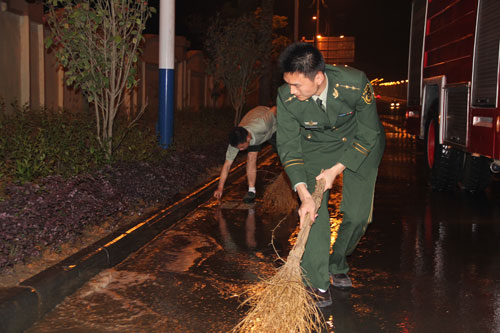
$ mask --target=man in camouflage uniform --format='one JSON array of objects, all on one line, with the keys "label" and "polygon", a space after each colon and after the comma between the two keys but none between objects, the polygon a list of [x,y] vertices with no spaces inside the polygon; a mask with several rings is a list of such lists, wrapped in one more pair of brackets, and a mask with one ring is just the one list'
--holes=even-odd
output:
[{"label": "man in camouflage uniform", "polygon": [[[281,161],[301,201],[299,212],[301,227],[307,213],[315,218],[301,263],[306,275],[306,282],[317,297],[317,305],[321,307],[332,304],[329,289],[331,277],[333,287],[350,288],[353,284],[347,273],[350,269],[345,258],[353,252],[371,220],[375,184],[378,170],[385,144],[385,134],[377,113],[372,87],[364,73],[351,67],[325,65],[322,55],[314,46],[303,43],[295,43],[286,48],[278,60],[286,83],[279,88],[277,102],[277,146]],[[340,208],[343,218],[333,250],[330,255],[330,241],[331,235],[328,208],[329,190],[339,174],[343,174],[342,202]],[[326,188],[318,215],[314,216],[314,203],[311,195],[318,179],[325,179]]]}]

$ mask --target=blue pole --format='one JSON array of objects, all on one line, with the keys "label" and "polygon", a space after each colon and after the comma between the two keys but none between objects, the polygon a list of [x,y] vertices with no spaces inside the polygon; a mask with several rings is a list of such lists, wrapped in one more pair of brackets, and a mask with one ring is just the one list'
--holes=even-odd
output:
[{"label": "blue pole", "polygon": [[160,0],[160,18],[159,41],[159,107],[158,124],[160,147],[167,149],[172,142],[173,132],[174,110],[174,86],[175,46],[175,0]]}]

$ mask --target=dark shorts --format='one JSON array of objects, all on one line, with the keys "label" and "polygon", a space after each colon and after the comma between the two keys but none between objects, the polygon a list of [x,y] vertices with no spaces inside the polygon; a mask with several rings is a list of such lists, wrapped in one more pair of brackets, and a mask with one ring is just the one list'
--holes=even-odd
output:
[{"label": "dark shorts", "polygon": [[[276,145],[276,131],[272,136],[267,142],[268,143],[272,146],[274,152],[277,152]],[[260,152],[262,148],[262,145],[252,145],[254,146],[249,146],[247,150],[249,152]]]},{"label": "dark shorts", "polygon": [[277,153],[277,145],[276,136],[276,132],[274,132],[274,133],[270,139],[269,138],[268,143],[272,146],[273,150],[273,151]]},{"label": "dark shorts", "polygon": [[260,152],[262,147],[262,145],[254,145],[252,146],[248,146],[248,147],[247,151],[250,152]]}]

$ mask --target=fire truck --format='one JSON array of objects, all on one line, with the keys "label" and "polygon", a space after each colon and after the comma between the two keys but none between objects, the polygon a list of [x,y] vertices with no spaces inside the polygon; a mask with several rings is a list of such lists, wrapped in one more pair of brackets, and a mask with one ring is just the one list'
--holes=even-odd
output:
[{"label": "fire truck", "polygon": [[500,115],[499,98],[500,0],[413,0],[412,5],[412,14],[410,38],[406,122],[407,128],[425,142],[427,164],[429,169],[431,187],[436,190],[450,190],[458,185],[465,190],[472,192],[482,191],[488,187],[494,173],[500,172]]}]

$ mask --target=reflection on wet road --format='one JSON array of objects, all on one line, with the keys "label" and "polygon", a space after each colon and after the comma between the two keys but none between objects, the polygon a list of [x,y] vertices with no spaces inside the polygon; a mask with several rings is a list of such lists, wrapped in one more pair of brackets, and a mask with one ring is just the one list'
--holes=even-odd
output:
[{"label": "reflection on wet road", "polygon": [[[478,197],[462,193],[432,193],[426,184],[426,171],[423,166],[423,152],[416,139],[399,129],[399,119],[388,106],[380,105],[379,109],[387,132],[387,148],[380,169],[375,196],[374,219],[354,254],[349,258],[354,288],[349,291],[332,289],[333,305],[322,310],[331,332],[500,332],[500,197],[500,185],[497,180],[490,191]],[[272,216],[259,211],[260,201],[253,205],[241,205],[240,201],[246,189],[246,180],[242,177],[228,189],[221,206],[214,199],[201,206],[116,267],[102,272],[33,327],[29,332],[228,332],[239,320],[246,310],[239,307],[239,294],[260,276],[272,274],[277,262],[271,242],[271,233],[282,216]],[[285,257],[296,234],[296,216],[284,218],[275,233],[274,246]],[[277,160],[274,156],[259,166],[258,198],[262,198],[265,186],[271,183],[280,172]],[[340,181],[330,197],[332,230],[338,227],[341,217],[336,209],[340,204]]]}]

